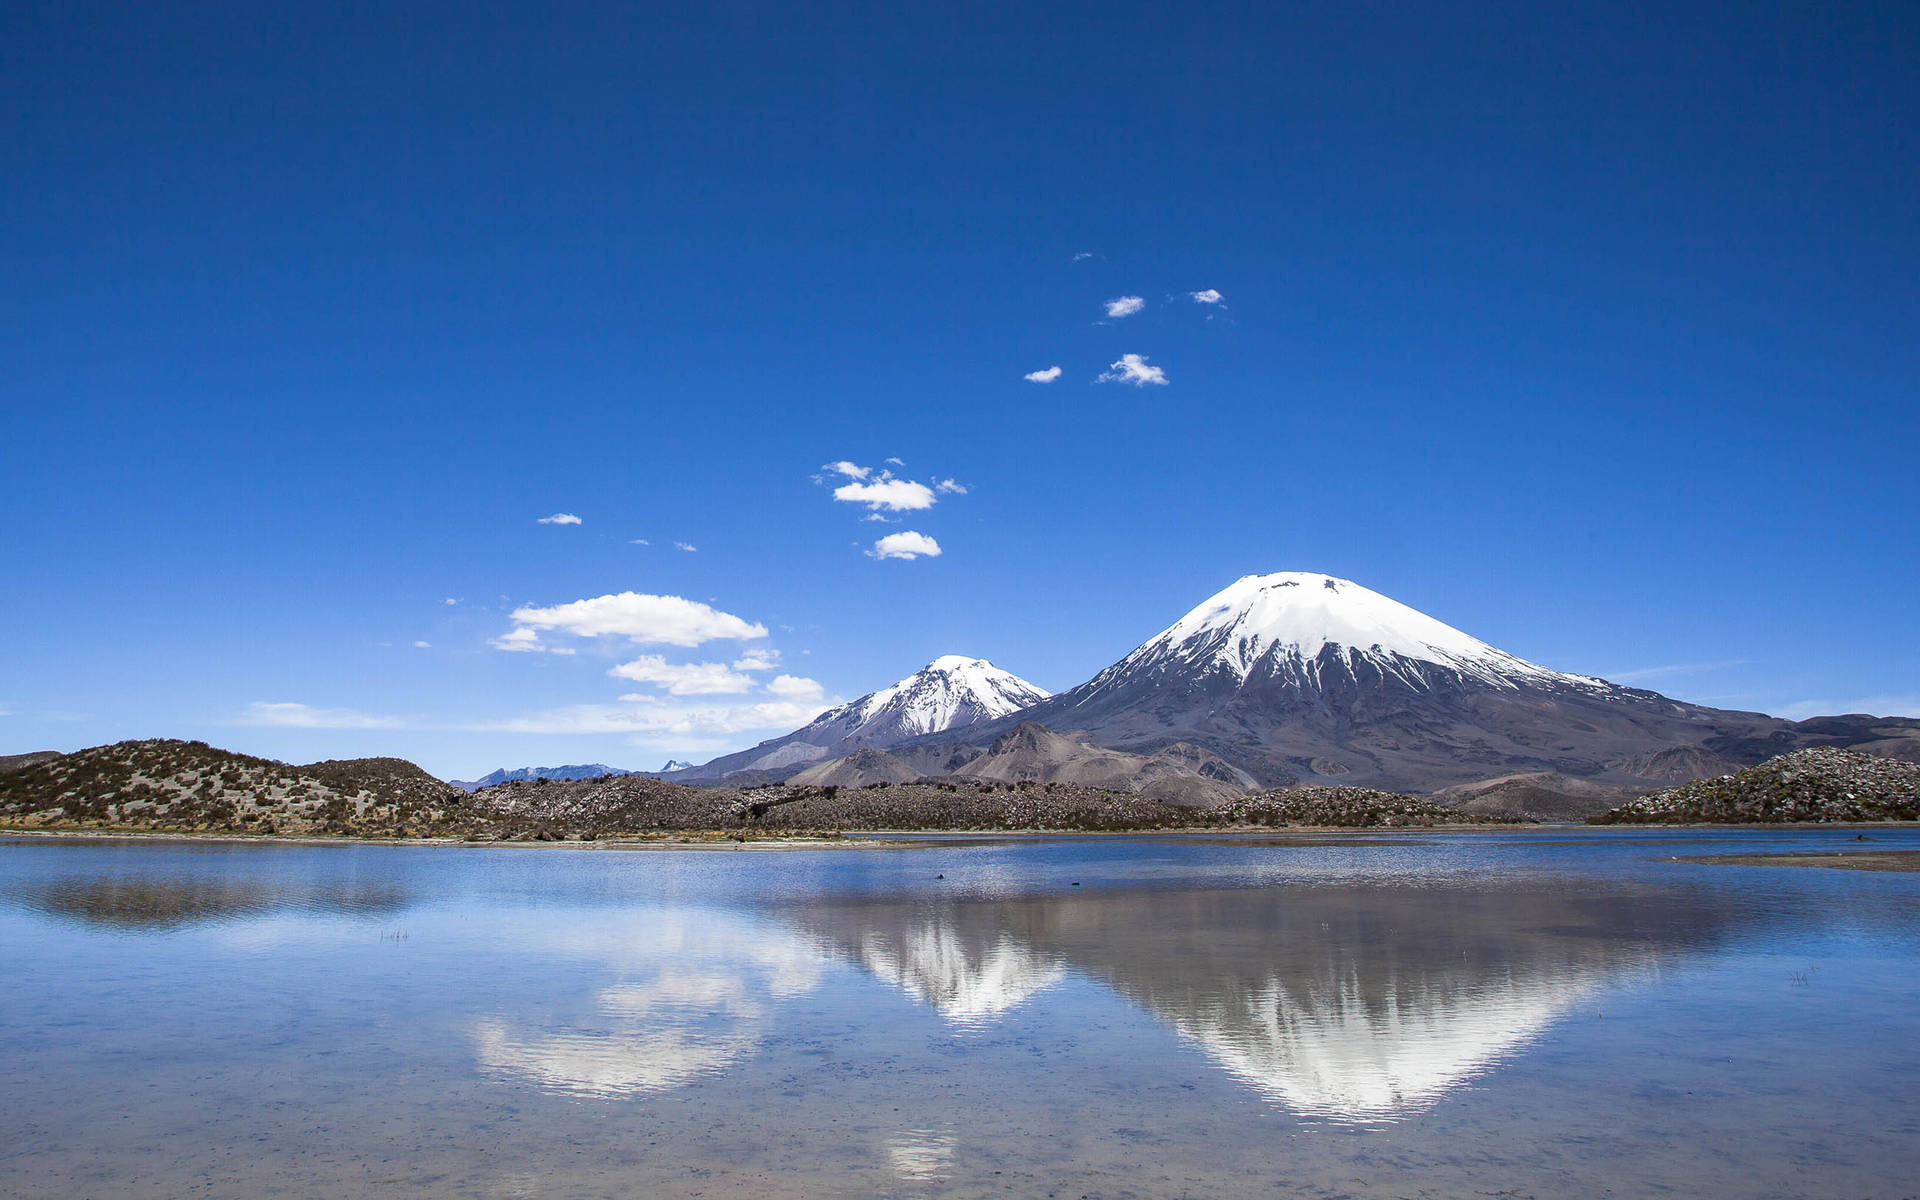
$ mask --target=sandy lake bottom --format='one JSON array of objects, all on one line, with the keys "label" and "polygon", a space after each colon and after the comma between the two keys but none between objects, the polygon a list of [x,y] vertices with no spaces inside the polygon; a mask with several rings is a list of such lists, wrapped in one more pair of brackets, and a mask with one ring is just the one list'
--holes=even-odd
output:
[{"label": "sandy lake bottom", "polygon": [[1438,1196],[1513,1195],[1914,1196],[1920,1177],[1920,874],[1684,861],[1705,856],[1920,849],[1920,830],[1876,829],[1863,847],[1852,830],[1553,830],[1320,839],[931,839],[912,847],[755,853],[18,839],[0,843],[0,1196],[257,1196]]}]

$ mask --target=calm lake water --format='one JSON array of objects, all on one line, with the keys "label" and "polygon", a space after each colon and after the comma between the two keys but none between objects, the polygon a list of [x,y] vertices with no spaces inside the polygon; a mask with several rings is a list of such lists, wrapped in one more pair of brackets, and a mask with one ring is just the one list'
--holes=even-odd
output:
[{"label": "calm lake water", "polygon": [[[1281,840],[1151,838],[936,840],[912,847],[767,852],[0,841],[0,1196],[1031,1196],[1916,1195],[1920,1178],[1920,875],[1682,863],[1675,855],[1856,847],[1852,832],[1570,831]],[[1920,848],[1920,831],[1873,831],[1874,848]]]}]

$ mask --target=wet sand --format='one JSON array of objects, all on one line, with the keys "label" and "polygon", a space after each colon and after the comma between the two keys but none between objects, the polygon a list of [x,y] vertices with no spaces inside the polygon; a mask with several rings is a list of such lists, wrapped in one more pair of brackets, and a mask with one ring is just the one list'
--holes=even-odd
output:
[{"label": "wet sand", "polygon": [[1675,861],[1692,863],[1792,867],[1810,867],[1883,872],[1920,872],[1920,850],[1860,850],[1856,851],[1793,854],[1760,853],[1682,857]]}]

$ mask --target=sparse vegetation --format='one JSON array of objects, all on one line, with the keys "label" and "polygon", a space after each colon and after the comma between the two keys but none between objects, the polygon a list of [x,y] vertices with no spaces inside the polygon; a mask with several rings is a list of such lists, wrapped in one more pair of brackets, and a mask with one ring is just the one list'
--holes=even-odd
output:
[{"label": "sparse vegetation", "polygon": [[1760,823],[1920,820],[1920,765],[1834,747],[1815,747],[1782,755],[1745,770],[1654,792],[1590,819],[1597,824]]}]

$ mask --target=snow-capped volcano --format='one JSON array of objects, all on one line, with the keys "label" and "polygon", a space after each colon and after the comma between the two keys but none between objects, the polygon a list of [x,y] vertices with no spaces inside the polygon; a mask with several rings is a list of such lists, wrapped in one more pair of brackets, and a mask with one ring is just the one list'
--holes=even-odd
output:
[{"label": "snow-capped volcano", "polygon": [[888,746],[917,736],[957,729],[1012,714],[1048,698],[1050,693],[982,659],[950,655],[937,658],[907,678],[822,714],[798,733],[804,740],[822,745],[837,742],[850,746]]},{"label": "snow-capped volcano", "polygon": [[1677,746],[1698,746],[1739,761],[1770,752],[1780,721],[1707,708],[1532,663],[1352,581],[1316,573],[1284,572],[1243,577],[1213,595],[1092,679],[1020,713],[967,731],[970,743],[997,736],[1019,721],[1035,722],[1103,747],[1149,756],[1179,742],[1199,747],[1268,786],[1319,782],[1422,791],[1512,775],[1552,773],[1628,787],[1640,779],[1634,763]]},{"label": "snow-capped volcano", "polygon": [[1221,671],[1243,682],[1258,676],[1318,689],[1329,670],[1352,676],[1364,667],[1422,689],[1429,685],[1423,666],[1434,667],[1499,688],[1546,682],[1583,686],[1605,686],[1596,680],[1559,673],[1507,653],[1405,605],[1355,583],[1316,573],[1287,572],[1245,576],[1211,597],[1090,682],[1091,695],[1124,679],[1169,674],[1202,676]]},{"label": "snow-capped volcano", "polygon": [[823,713],[803,728],[740,753],[724,756],[688,773],[695,778],[716,778],[742,771],[789,773],[808,764],[867,748],[884,749],[912,739],[959,730],[1012,715],[1048,698],[1049,692],[982,659],[949,654],[936,659],[906,678]]}]

